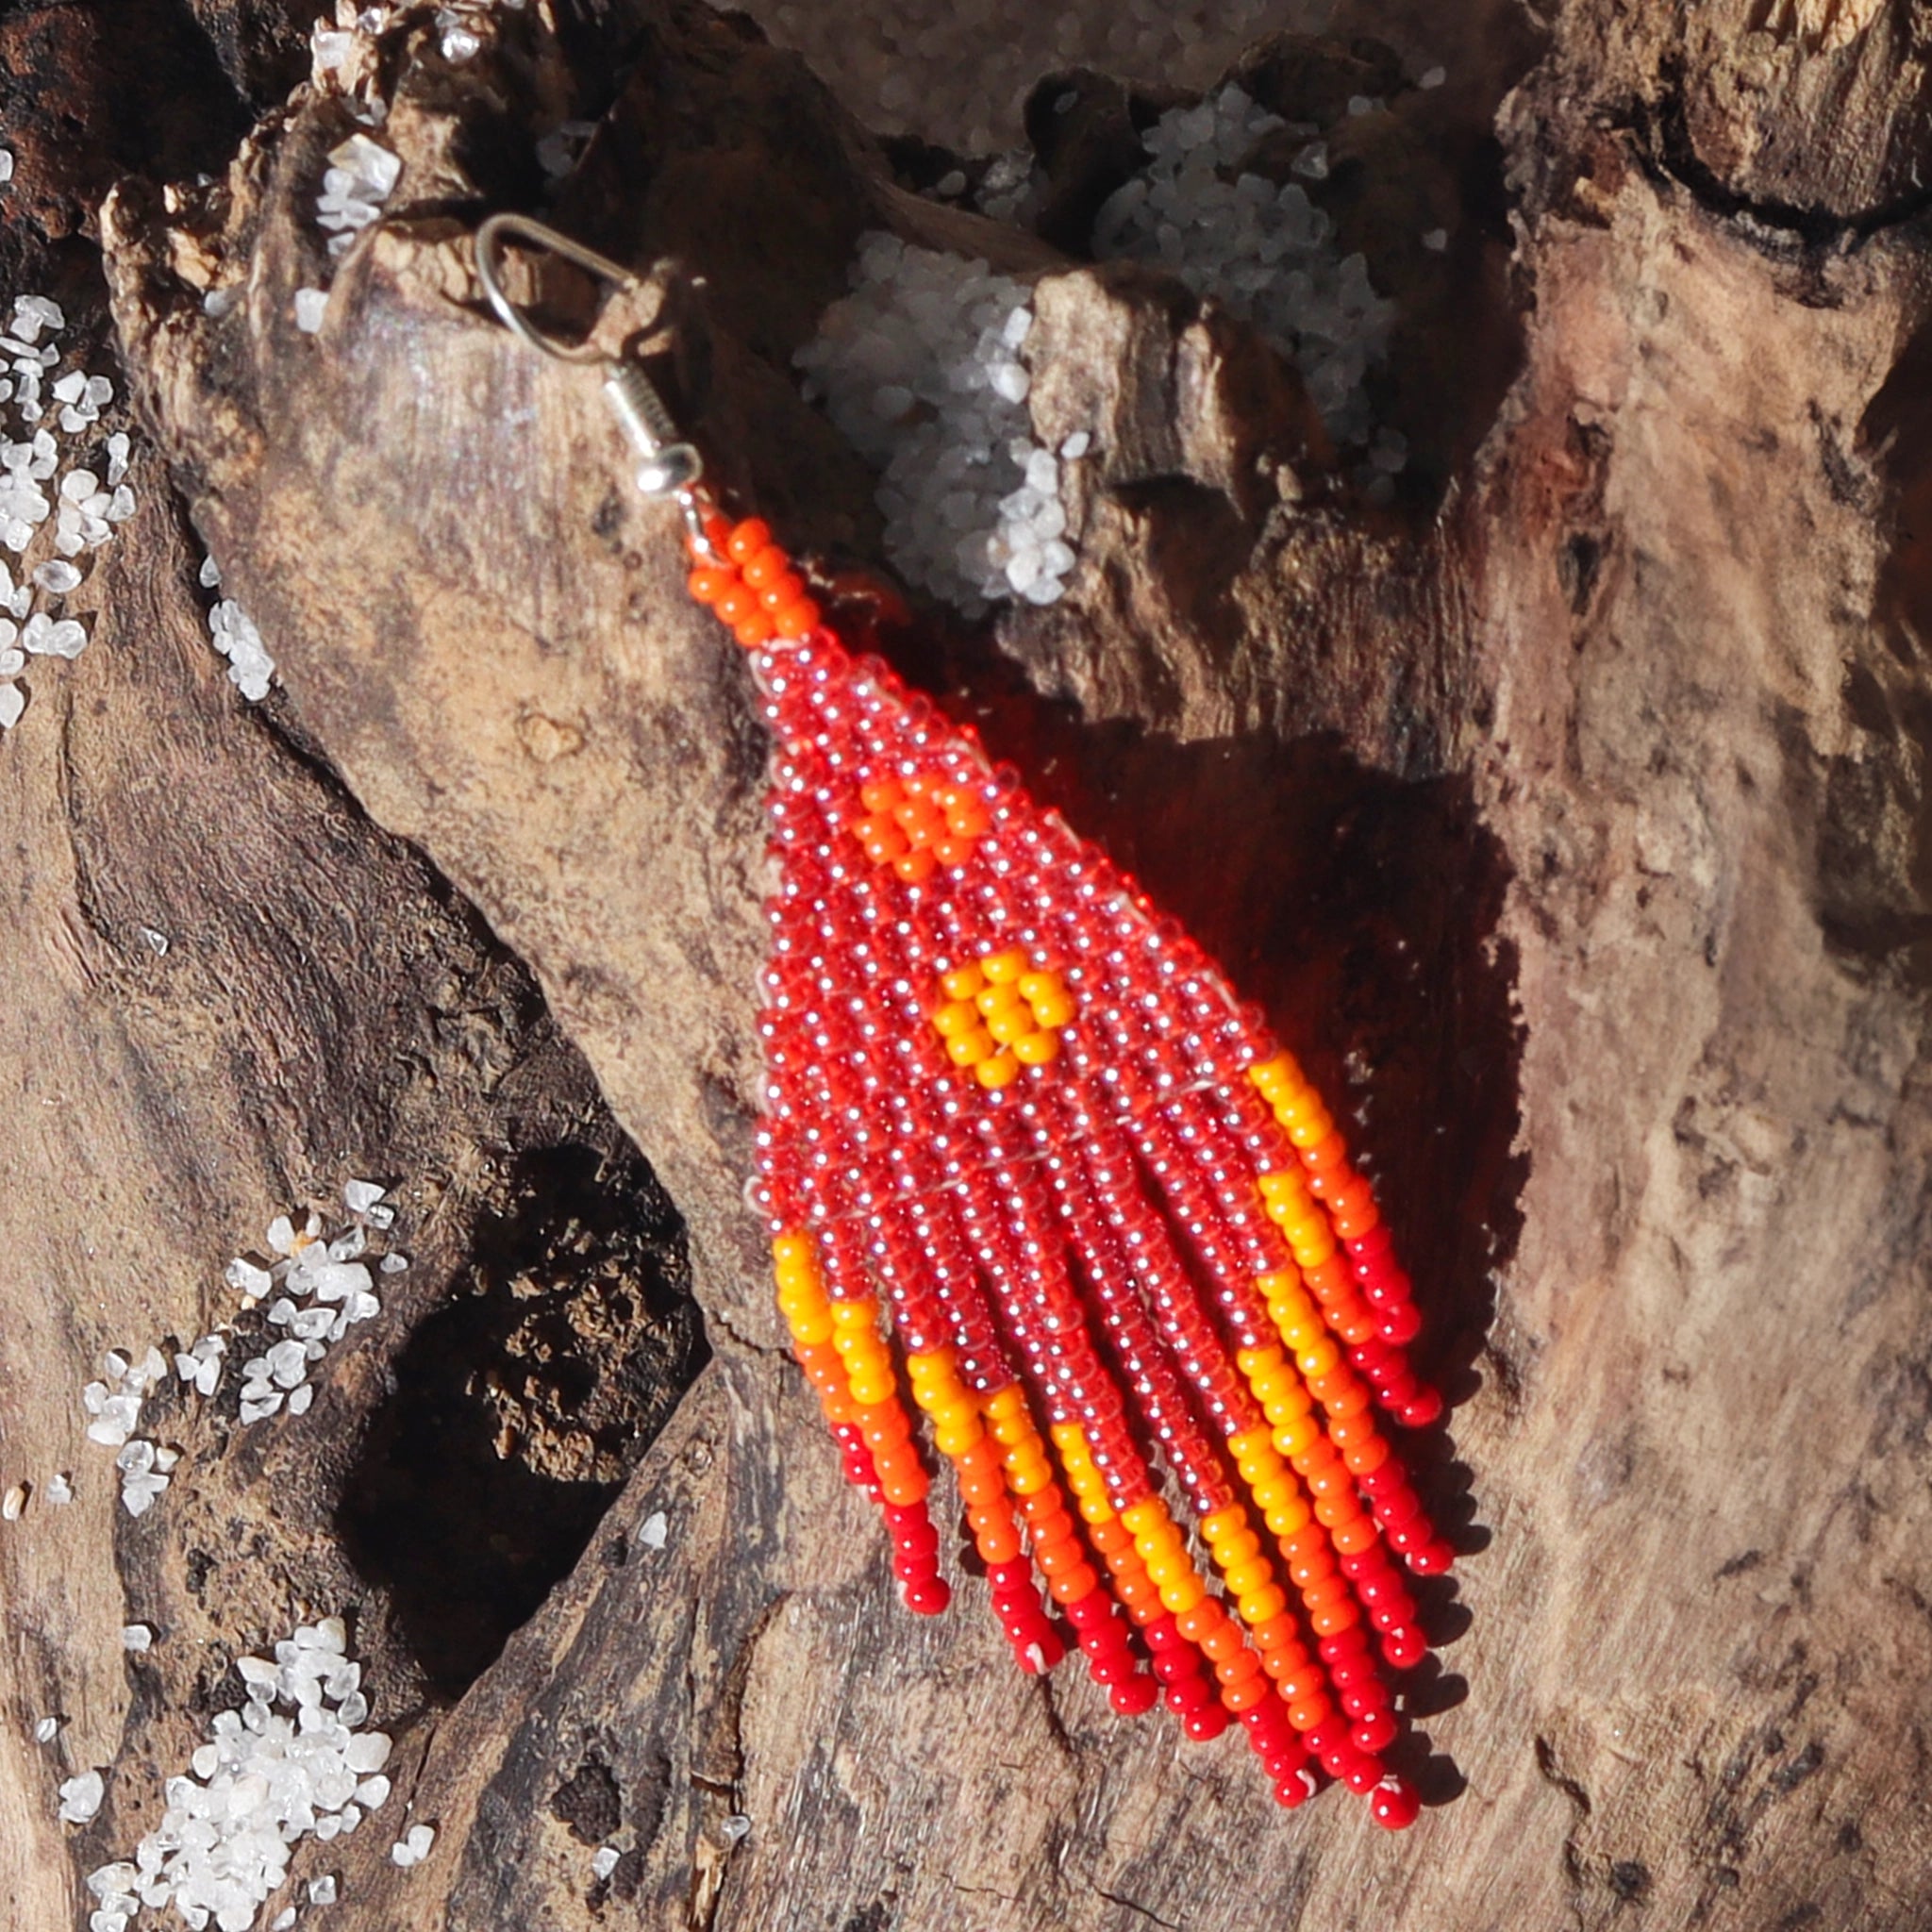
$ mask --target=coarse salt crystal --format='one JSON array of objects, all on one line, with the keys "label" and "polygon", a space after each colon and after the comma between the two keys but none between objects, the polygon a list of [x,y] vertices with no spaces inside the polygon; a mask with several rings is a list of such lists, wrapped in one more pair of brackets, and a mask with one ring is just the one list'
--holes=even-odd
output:
[{"label": "coarse salt crystal", "polygon": [[293,310],[296,326],[303,332],[313,334],[319,332],[322,327],[328,301],[328,291],[311,287],[304,287],[296,291],[293,299]]},{"label": "coarse salt crystal", "polygon": [[60,1720],[54,1716],[46,1716],[39,1720],[34,1726],[34,1736],[36,1742],[42,1744],[50,1742],[56,1738],[60,1727]]},{"label": "coarse salt crystal", "polygon": [[90,1770],[67,1780],[58,1787],[58,1820],[63,1823],[85,1824],[96,1815],[104,1799],[105,1782],[101,1772]]},{"label": "coarse salt crystal", "polygon": [[29,1491],[25,1484],[17,1484],[10,1487],[0,1499],[0,1520],[11,1522],[20,1520],[27,1503]]},{"label": "coarse salt crystal", "polygon": [[420,1864],[427,1856],[433,1845],[435,1834],[432,1828],[425,1824],[419,1824],[410,1828],[404,1839],[391,1845],[391,1859],[399,1868],[408,1869]]},{"label": "coarse salt crystal", "polygon": [[608,1876],[620,1861],[621,1854],[615,1847],[607,1845],[599,1848],[591,1857],[591,1867],[593,1876],[600,1881]]},{"label": "coarse salt crystal", "polygon": [[124,1651],[134,1654],[142,1654],[151,1650],[154,1640],[154,1633],[151,1627],[143,1624],[131,1624],[123,1627],[121,1631],[121,1641]]},{"label": "coarse salt crystal", "polygon": [[668,1540],[668,1520],[663,1511],[654,1511],[644,1521],[638,1533],[638,1541],[644,1547],[655,1551],[664,1549]]}]

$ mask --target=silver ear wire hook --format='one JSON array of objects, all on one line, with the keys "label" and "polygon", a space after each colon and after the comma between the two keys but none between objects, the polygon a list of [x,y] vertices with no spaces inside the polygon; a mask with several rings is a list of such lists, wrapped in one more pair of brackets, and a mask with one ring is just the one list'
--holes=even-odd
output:
[{"label": "silver ear wire hook", "polygon": [[619,425],[642,458],[636,481],[646,497],[675,497],[693,533],[702,538],[703,521],[698,493],[704,460],[695,447],[682,439],[656,387],[635,363],[612,358],[591,345],[563,343],[536,326],[506,292],[501,279],[501,249],[506,240],[548,253],[625,291],[639,288],[639,279],[626,269],[530,217],[501,212],[487,219],[477,230],[475,246],[478,276],[491,308],[503,325],[532,349],[567,363],[605,365],[604,393]]}]

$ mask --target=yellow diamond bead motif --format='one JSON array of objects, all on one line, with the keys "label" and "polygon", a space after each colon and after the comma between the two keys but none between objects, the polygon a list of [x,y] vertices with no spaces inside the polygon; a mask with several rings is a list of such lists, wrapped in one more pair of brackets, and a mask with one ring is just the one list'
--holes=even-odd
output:
[{"label": "yellow diamond bead motif", "polygon": [[971,1069],[981,1086],[993,1091],[1010,1084],[1025,1067],[1045,1067],[1059,1056],[1059,1033],[1075,1021],[1079,1008],[1058,973],[1014,947],[963,964],[941,976],[931,1022],[952,1064]]}]

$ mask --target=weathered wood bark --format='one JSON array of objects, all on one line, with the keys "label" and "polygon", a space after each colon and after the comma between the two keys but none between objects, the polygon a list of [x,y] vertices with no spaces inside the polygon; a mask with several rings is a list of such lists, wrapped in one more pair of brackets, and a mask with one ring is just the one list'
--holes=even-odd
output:
[{"label": "weathered wood bark", "polygon": [[[1926,1192],[1926,158],[1916,15],[1908,6],[1757,8],[1744,32],[1680,34],[1574,0],[1545,44],[1497,33],[1438,97],[1388,86],[1391,108],[1340,133],[1332,207],[1405,306],[1386,403],[1422,454],[1410,500],[1374,513],[1350,496],[1291,377],[1240,327],[1145,276],[931,209],[790,58],[683,4],[584,8],[452,70],[426,53],[426,17],[398,32],[387,136],[408,166],[383,225],[338,271],[318,336],[296,329],[293,291],[329,269],[308,215],[324,155],[348,129],[341,106],[301,92],[245,143],[223,183],[163,202],[157,163],[103,224],[117,323],[147,422],[289,688],[265,719],[236,716],[194,636],[193,556],[157,500],[104,577],[97,646],[3,747],[18,914],[0,944],[12,987],[5,1285],[7,1447],[25,1472],[77,1462],[73,1394],[98,1345],[204,1320],[221,1260],[290,1192],[321,1194],[348,1167],[410,1181],[419,1268],[301,1427],[189,1443],[200,1491],[118,1528],[101,1487],[0,1534],[17,1714],[75,1717],[61,1749],[112,1765],[110,1807],[71,1847],[51,1822],[53,1765],[0,1744],[0,1873],[55,1924],[78,1872],[126,1846],[184,1759],[228,1657],[297,1609],[362,1604],[380,1714],[406,1731],[413,1814],[440,1826],[430,1861],[397,1873],[380,1827],[330,1849],[336,1924],[927,1928],[1168,1925],[1918,1927],[1932,1861],[1918,1688],[1932,1662]],[[1415,1688],[1426,1815],[1399,1840],[1336,1797],[1284,1818],[1237,1744],[1121,1724],[1073,1673],[1020,1680],[969,1584],[954,1615],[916,1626],[779,1347],[755,1226],[741,1202],[756,1074],[762,772],[754,694],[708,619],[683,602],[675,528],[632,496],[592,380],[539,361],[479,309],[465,241],[478,209],[537,192],[532,124],[603,117],[557,219],[653,275],[641,302],[612,304],[603,339],[641,330],[725,483],[808,547],[874,554],[868,480],[785,375],[869,225],[928,234],[1041,273],[1031,405],[1041,436],[1092,432],[1074,597],[907,667],[938,686],[1222,953],[1338,1094],[1347,1093],[1383,1181],[1457,1404],[1429,1492],[1469,1553],[1428,1606],[1445,1668]],[[489,1632],[451,1648],[448,1593],[385,1573],[344,1529],[544,1149],[574,1142],[606,1165],[574,1208],[606,1277],[637,1285],[665,1265],[653,1211],[614,1219],[613,1189],[641,1184],[585,1069],[675,1202],[715,1353],[574,1565],[491,1664]],[[1042,150],[1060,243],[1123,164],[1134,103],[1094,76]],[[453,1356],[528,1442],[531,1478],[618,1473],[610,1434],[524,1404],[467,1340]],[[1261,95],[1332,119],[1374,48],[1277,46],[1242,72]],[[629,1411],[640,1448],[680,1379],[678,1321],[639,1292]],[[483,1458],[404,1498],[475,1511]],[[587,1360],[604,1346],[594,1292],[564,1293]],[[114,1631],[143,1614],[165,1632],[125,1671]],[[1846,101],[1864,130],[1841,152],[1815,103]],[[1455,214],[1454,245],[1424,258],[1414,237]]]}]

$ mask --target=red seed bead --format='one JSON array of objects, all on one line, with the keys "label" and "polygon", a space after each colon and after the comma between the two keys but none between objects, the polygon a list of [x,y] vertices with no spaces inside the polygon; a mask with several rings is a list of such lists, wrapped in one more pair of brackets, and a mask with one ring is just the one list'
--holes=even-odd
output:
[{"label": "red seed bead", "polygon": [[741,646],[748,649],[755,649],[770,641],[774,633],[772,622],[762,611],[755,610],[733,626],[735,636]]},{"label": "red seed bead", "polygon": [[1366,1794],[1376,1789],[1384,1774],[1383,1768],[1376,1758],[1361,1752],[1351,1744],[1345,1751],[1336,1754],[1337,1761],[1324,1766],[1357,1794]]},{"label": "red seed bead", "polygon": [[1454,1547],[1443,1539],[1437,1537],[1407,1556],[1408,1568],[1418,1575],[1433,1575],[1446,1574],[1453,1567],[1455,1557]]},{"label": "red seed bead", "polygon": [[1421,1429],[1433,1425],[1443,1414],[1444,1403],[1439,1391],[1422,1386],[1416,1395],[1399,1407],[1395,1412],[1397,1420],[1407,1428]]},{"label": "red seed bead", "polygon": [[1378,1757],[1393,1743],[1399,1732],[1399,1725],[1392,1712],[1386,1706],[1361,1715],[1351,1729],[1351,1739],[1357,1749],[1371,1757]]},{"label": "red seed bead", "polygon": [[1420,1314],[1411,1303],[1387,1307],[1377,1318],[1376,1328],[1383,1340],[1394,1345],[1407,1345],[1419,1336],[1423,1325]]},{"label": "red seed bead", "polygon": [[1391,1668],[1398,1670],[1411,1669],[1423,1662],[1428,1654],[1428,1644],[1421,1633],[1411,1625],[1384,1634],[1381,1645],[1382,1653]]},{"label": "red seed bead", "polygon": [[1371,1795],[1372,1811],[1377,1823],[1391,1830],[1406,1829],[1419,1815],[1420,1800],[1413,1788],[1401,1778],[1391,1776],[1383,1779]]},{"label": "red seed bead", "polygon": [[721,619],[727,624],[736,626],[759,609],[756,596],[740,583],[735,583],[715,599],[714,606]]},{"label": "red seed bead", "polygon": [[1319,1724],[1305,1730],[1304,1742],[1312,1754],[1325,1761],[1337,1749],[1346,1746],[1348,1741],[1348,1728],[1345,1722],[1332,1712]]},{"label": "red seed bead", "polygon": [[1152,1679],[1142,1674],[1138,1673],[1111,1685],[1109,1689],[1109,1702],[1116,1712],[1124,1716],[1139,1716],[1151,1708],[1158,1699],[1158,1691]]},{"label": "red seed bead", "polygon": [[1218,1738],[1224,1732],[1229,1722],[1228,1713],[1217,1703],[1210,1703],[1190,1713],[1182,1720],[1184,1732],[1192,1741],[1207,1742]]},{"label": "red seed bead", "polygon": [[907,1607],[915,1613],[923,1615],[936,1615],[944,1613],[951,1602],[951,1589],[943,1578],[933,1574],[905,1584],[902,1594]]},{"label": "red seed bead", "polygon": [[768,525],[760,518],[754,517],[744,520],[732,528],[724,542],[724,550],[733,561],[741,565],[772,544],[772,532]]},{"label": "red seed bead", "polygon": [[1294,1809],[1314,1795],[1316,1787],[1313,1777],[1306,1769],[1301,1769],[1276,1783],[1274,1793],[1277,1803],[1286,1808]]},{"label": "red seed bead", "polygon": [[737,583],[737,579],[732,573],[708,565],[700,565],[690,573],[686,582],[691,594],[699,603],[712,605]]}]

